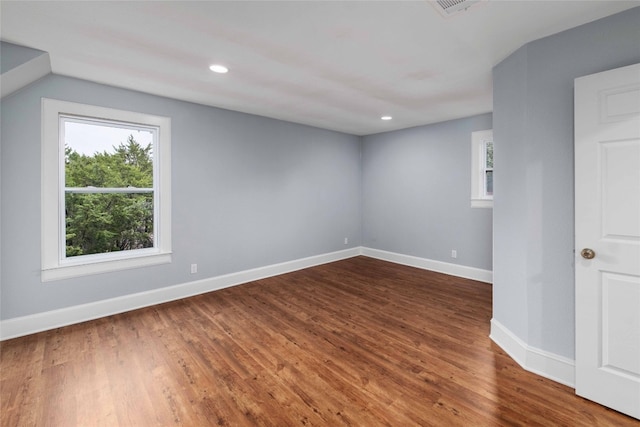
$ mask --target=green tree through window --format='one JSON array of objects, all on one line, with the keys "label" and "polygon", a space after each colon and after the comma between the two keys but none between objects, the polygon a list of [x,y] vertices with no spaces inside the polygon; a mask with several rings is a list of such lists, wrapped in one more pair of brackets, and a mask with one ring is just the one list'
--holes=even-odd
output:
[{"label": "green tree through window", "polygon": [[487,141],[485,144],[485,171],[484,173],[485,177],[484,188],[485,196],[493,196],[493,163],[494,165],[493,157],[493,153],[494,149],[493,146],[493,142]]},{"label": "green tree through window", "polygon": [[152,144],[142,147],[131,134],[125,143],[121,143],[111,151],[96,152],[92,155],[82,154],[71,147],[65,145],[65,236],[67,257],[154,247],[154,208]]}]

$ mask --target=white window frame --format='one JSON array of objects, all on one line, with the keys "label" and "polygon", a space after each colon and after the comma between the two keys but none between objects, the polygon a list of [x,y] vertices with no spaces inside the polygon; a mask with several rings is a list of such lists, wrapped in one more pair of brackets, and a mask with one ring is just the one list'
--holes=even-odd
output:
[{"label": "white window frame", "polygon": [[486,144],[489,142],[493,143],[493,129],[472,132],[471,145],[472,150],[471,179],[471,207],[478,208],[493,208],[493,195],[487,195],[485,186],[486,166]]},{"label": "white window frame", "polygon": [[[167,263],[171,263],[171,119],[165,117],[51,99],[42,98],[42,136],[41,237],[41,255],[42,265],[41,278],[43,282]],[[74,116],[88,120],[97,119],[126,124],[153,127],[157,129],[157,137],[153,148],[154,160],[154,247],[101,254],[82,255],[67,258],[65,251],[65,221],[64,214],[65,156],[63,132],[60,125],[60,116]]]}]

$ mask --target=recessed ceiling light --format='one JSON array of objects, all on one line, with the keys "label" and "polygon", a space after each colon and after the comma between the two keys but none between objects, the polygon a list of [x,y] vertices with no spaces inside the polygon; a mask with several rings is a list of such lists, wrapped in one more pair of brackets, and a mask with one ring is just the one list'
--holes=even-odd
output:
[{"label": "recessed ceiling light", "polygon": [[209,68],[210,70],[216,73],[218,73],[223,74],[228,72],[229,70],[228,68],[222,65],[216,64],[209,66]]},{"label": "recessed ceiling light", "polygon": [[383,116],[382,115],[381,120],[386,120],[384,121],[390,120],[393,118],[390,116]]}]

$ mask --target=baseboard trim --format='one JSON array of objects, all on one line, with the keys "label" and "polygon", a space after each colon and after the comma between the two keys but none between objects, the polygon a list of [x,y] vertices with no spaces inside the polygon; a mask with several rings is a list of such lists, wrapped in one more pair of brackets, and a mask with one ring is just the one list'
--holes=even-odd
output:
[{"label": "baseboard trim", "polygon": [[295,260],[190,282],[144,292],[36,314],[4,320],[0,321],[0,340],[5,340],[112,315],[205,293],[307,268],[349,258],[360,255],[360,247],[348,249]]},{"label": "baseboard trim", "polygon": [[575,361],[571,359],[538,349],[528,345],[495,319],[492,319],[490,338],[499,346],[524,369],[531,372],[570,387],[575,388]]},{"label": "baseboard trim", "polygon": [[434,260],[375,249],[372,248],[362,247],[361,252],[362,255],[395,263],[414,267],[451,275],[458,277],[466,278],[488,283],[492,283],[493,274],[492,271]]}]

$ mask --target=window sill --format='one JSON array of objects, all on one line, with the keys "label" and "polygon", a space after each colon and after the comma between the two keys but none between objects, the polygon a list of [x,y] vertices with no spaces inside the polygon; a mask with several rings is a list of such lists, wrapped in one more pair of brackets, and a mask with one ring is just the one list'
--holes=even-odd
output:
[{"label": "window sill", "polygon": [[108,260],[83,264],[67,265],[58,266],[47,269],[43,269],[41,273],[41,281],[45,282],[72,278],[117,271],[154,265],[171,263],[171,253],[156,253],[156,254],[133,257],[124,259]]},{"label": "window sill", "polygon": [[493,200],[487,199],[471,199],[471,207],[474,208],[493,208]]}]

